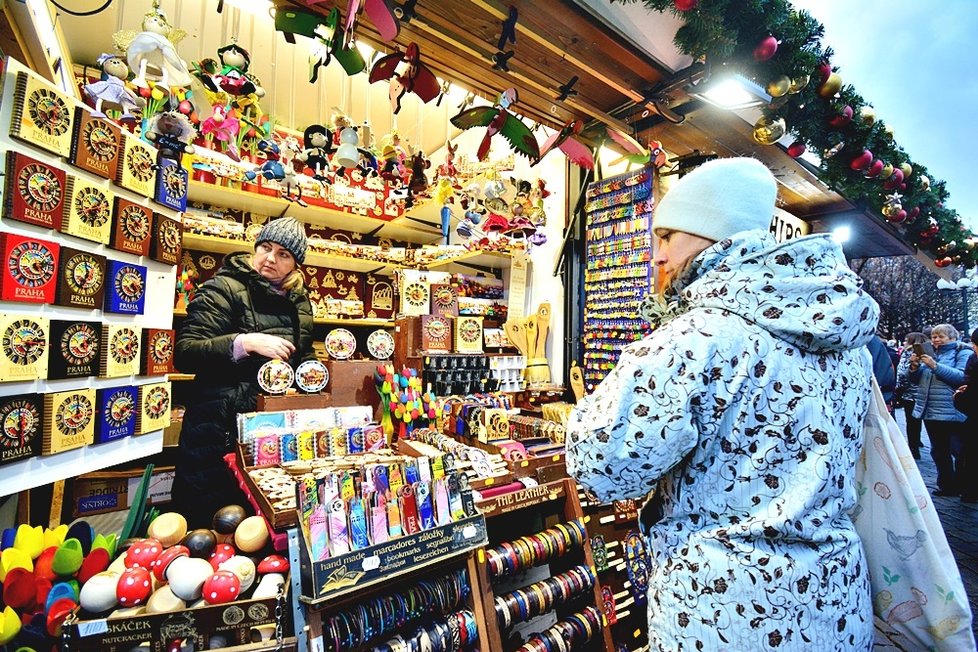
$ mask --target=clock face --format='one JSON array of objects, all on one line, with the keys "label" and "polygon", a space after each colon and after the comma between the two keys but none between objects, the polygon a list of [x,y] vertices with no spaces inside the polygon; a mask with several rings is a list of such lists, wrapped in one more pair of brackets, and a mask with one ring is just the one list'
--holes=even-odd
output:
[{"label": "clock face", "polygon": [[151,181],[154,173],[154,160],[148,151],[138,146],[133,146],[127,152],[125,159],[125,163],[128,173],[137,180],[145,183]]},{"label": "clock face", "polygon": [[175,221],[167,219],[161,221],[159,235],[161,244],[166,251],[171,252],[176,252],[180,245],[181,238],[178,225]]},{"label": "clock face", "polygon": [[471,343],[477,342],[481,334],[481,329],[478,323],[470,320],[461,320],[459,327],[459,335],[464,342]]},{"label": "clock face", "polygon": [[430,338],[434,340],[440,340],[448,335],[448,326],[447,322],[441,319],[430,319],[425,323],[425,328]]},{"label": "clock face", "polygon": [[154,362],[158,364],[166,364],[171,358],[173,350],[173,338],[171,333],[164,331],[155,333],[149,344],[150,354]]},{"label": "clock face", "polygon": [[72,366],[81,366],[91,362],[98,352],[98,337],[95,331],[86,324],[75,324],[67,329],[61,337],[60,347],[63,358]]},{"label": "clock face", "polygon": [[164,417],[170,406],[170,398],[168,390],[164,387],[155,387],[149,390],[145,398],[145,412],[147,416],[153,419],[159,419]]},{"label": "clock face", "polygon": [[38,210],[49,211],[55,209],[61,202],[63,198],[63,190],[59,181],[50,168],[40,164],[29,164],[21,168],[17,176],[17,183],[20,194],[30,208]]},{"label": "clock face", "polygon": [[151,228],[149,214],[136,205],[126,205],[119,214],[119,221],[121,228],[127,239],[134,241],[142,241],[148,236]]},{"label": "clock face", "polygon": [[161,171],[164,175],[163,187],[168,197],[178,201],[186,195],[187,189],[186,181],[177,166],[168,166],[161,169]]},{"label": "clock face", "polygon": [[83,187],[76,195],[74,199],[74,206],[77,213],[84,223],[93,227],[99,227],[103,225],[111,218],[111,207],[108,198],[99,189],[92,187]]},{"label": "clock face", "polygon": [[55,272],[54,254],[45,246],[37,242],[26,241],[19,244],[11,249],[7,261],[7,268],[12,278],[19,284],[25,287],[34,288],[43,286],[52,280]]},{"label": "clock face", "polygon": [[446,308],[452,305],[456,300],[456,293],[454,289],[448,286],[443,286],[436,289],[432,296],[434,303],[440,307]]},{"label": "clock face", "polygon": [[2,337],[2,346],[4,355],[15,364],[25,366],[35,363],[42,355],[47,345],[44,329],[35,321],[27,319],[13,321],[5,330]]},{"label": "clock face", "polygon": [[136,357],[138,353],[138,338],[135,331],[130,328],[121,328],[113,334],[109,343],[109,351],[112,356],[118,363],[125,364],[132,362]]},{"label": "clock face", "polygon": [[89,296],[96,294],[101,290],[103,283],[103,271],[97,260],[89,254],[77,254],[68,260],[65,269],[65,276],[70,289],[77,294]]},{"label": "clock face", "polygon": [[27,109],[29,117],[37,127],[44,132],[53,136],[60,136],[67,132],[70,126],[70,110],[63,98],[58,94],[48,89],[38,88],[31,93],[27,100]]},{"label": "clock face", "polygon": [[7,448],[21,448],[27,444],[27,437],[38,430],[40,422],[40,415],[35,405],[27,401],[15,401],[6,405],[0,413],[0,447]]},{"label": "clock face", "polygon": [[142,297],[144,289],[143,284],[143,278],[139,271],[132,267],[126,266],[119,269],[118,273],[115,275],[114,284],[116,292],[123,302],[136,302]]},{"label": "clock face", "polygon": [[407,302],[411,305],[416,307],[425,305],[428,301],[429,297],[429,287],[425,283],[415,282],[409,284],[405,289],[404,295]]},{"label": "clock face", "polygon": [[82,431],[87,427],[94,415],[94,409],[90,400],[82,394],[73,394],[65,399],[57,408],[55,416],[55,422],[59,431],[67,435],[74,435]]},{"label": "clock face", "polygon": [[105,415],[105,419],[108,424],[113,427],[120,427],[126,424],[131,418],[135,411],[135,402],[130,391],[119,391],[109,397],[106,403]]},{"label": "clock face", "polygon": [[120,144],[117,136],[105,122],[96,118],[87,122],[82,130],[82,141],[91,156],[101,161],[110,161],[116,157]]}]

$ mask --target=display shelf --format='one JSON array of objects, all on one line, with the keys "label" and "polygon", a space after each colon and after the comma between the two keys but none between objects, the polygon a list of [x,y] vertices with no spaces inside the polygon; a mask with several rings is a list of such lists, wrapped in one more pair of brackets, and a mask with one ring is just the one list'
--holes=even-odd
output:
[{"label": "display shelf", "polygon": [[[340,256],[316,252],[309,250],[304,261],[305,265],[365,273],[389,274],[394,270],[405,266],[396,263],[368,260],[345,256]],[[225,254],[243,251],[250,251],[253,247],[253,243],[242,240],[195,234],[184,232],[183,237],[183,244],[184,248]]]},{"label": "display shelf", "polygon": [[99,444],[95,444],[49,456],[34,457],[4,466],[0,479],[0,496],[4,496],[116,465],[160,453],[163,447],[163,430],[157,430],[143,435],[127,437],[120,440]]},{"label": "display shelf", "polygon": [[395,324],[394,320],[363,318],[352,318],[348,319],[338,318],[315,318],[314,323],[318,325],[348,326],[361,327],[386,328],[393,328]]},{"label": "display shelf", "polygon": [[454,258],[433,262],[426,265],[429,270],[445,268],[451,265],[470,267],[478,269],[482,268],[499,269],[509,266],[513,258],[513,254],[509,252],[485,251],[477,250],[479,251],[471,251]]},{"label": "display shelf", "polygon": [[195,374],[179,373],[171,373],[167,375],[168,380],[173,381],[191,381],[195,379]]},{"label": "display shelf", "polygon": [[441,231],[424,226],[431,223],[422,219],[423,225],[411,219],[409,214],[390,221],[382,220],[351,212],[342,212],[314,206],[303,207],[280,197],[259,194],[192,180],[189,185],[189,201],[256,213],[269,216],[281,216],[287,214],[304,222],[340,230],[357,232],[394,240],[425,244],[433,243],[442,239]]}]

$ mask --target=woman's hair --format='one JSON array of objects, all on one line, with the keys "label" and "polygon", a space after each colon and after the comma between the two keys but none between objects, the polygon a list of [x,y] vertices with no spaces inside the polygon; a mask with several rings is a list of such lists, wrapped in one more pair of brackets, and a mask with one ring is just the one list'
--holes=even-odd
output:
[{"label": "woman's hair", "polygon": [[952,324],[940,324],[933,327],[932,334],[945,335],[950,341],[958,340],[960,336],[959,332]]},{"label": "woman's hair", "polygon": [[919,332],[911,332],[906,335],[904,342],[908,345],[921,344],[928,340],[923,333]]},{"label": "woman's hair", "polygon": [[303,288],[304,284],[304,276],[298,264],[293,271],[287,276],[284,279],[280,285],[281,290],[288,292],[299,290]]},{"label": "woman's hair", "polygon": [[971,334],[970,339],[972,343],[978,345],[978,328],[976,328]]}]

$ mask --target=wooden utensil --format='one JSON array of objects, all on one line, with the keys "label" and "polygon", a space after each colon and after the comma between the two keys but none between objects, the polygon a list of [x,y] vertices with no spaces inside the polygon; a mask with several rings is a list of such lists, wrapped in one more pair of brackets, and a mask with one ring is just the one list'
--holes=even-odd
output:
[{"label": "wooden utensil", "polygon": [[577,365],[576,361],[573,361],[570,371],[570,384],[577,403],[585,396],[585,387],[583,375],[583,369]]},{"label": "wooden utensil", "polygon": [[522,355],[527,356],[526,352],[527,344],[523,327],[519,321],[513,320],[507,320],[504,324],[504,329],[511,343],[519,350]]},{"label": "wooden utensil", "polygon": [[530,315],[524,319],[524,331],[527,344],[527,350],[526,355],[528,359],[533,359],[538,357],[537,344],[537,326],[536,315]]},{"label": "wooden utensil", "polygon": [[549,332],[551,316],[551,307],[549,302],[542,302],[538,308],[536,316],[537,331],[536,351],[536,355],[541,356],[545,356],[545,349],[547,337]]}]

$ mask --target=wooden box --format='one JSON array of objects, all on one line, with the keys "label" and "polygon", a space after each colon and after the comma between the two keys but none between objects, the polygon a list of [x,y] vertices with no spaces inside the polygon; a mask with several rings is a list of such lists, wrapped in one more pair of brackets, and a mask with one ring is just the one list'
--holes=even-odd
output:
[{"label": "wooden box", "polygon": [[329,370],[332,405],[338,407],[365,405],[373,406],[375,416],[380,405],[380,397],[376,390],[374,375],[379,362],[371,360],[331,360],[326,363]]}]

